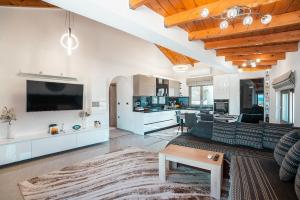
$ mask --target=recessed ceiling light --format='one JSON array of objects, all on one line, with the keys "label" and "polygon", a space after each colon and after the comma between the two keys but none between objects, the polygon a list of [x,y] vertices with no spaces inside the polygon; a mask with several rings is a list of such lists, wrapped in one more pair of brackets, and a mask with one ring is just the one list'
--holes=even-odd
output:
[{"label": "recessed ceiling light", "polygon": [[207,18],[209,14],[209,10],[207,8],[203,8],[200,13],[201,17],[206,18]]},{"label": "recessed ceiling light", "polygon": [[259,58],[255,60],[257,61],[255,62],[260,63],[261,61],[261,59]]},{"label": "recessed ceiling light", "polygon": [[247,63],[243,63],[242,66],[242,67],[246,67],[247,65]]},{"label": "recessed ceiling light", "polygon": [[256,62],[251,62],[251,67],[254,68],[256,67]]}]

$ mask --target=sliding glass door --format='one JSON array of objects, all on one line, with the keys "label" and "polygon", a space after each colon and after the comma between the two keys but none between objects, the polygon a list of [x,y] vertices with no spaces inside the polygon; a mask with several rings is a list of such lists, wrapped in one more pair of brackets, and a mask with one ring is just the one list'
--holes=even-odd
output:
[{"label": "sliding glass door", "polygon": [[281,110],[280,117],[281,123],[293,123],[294,113],[294,94],[292,90],[283,90],[285,91],[281,91]]}]

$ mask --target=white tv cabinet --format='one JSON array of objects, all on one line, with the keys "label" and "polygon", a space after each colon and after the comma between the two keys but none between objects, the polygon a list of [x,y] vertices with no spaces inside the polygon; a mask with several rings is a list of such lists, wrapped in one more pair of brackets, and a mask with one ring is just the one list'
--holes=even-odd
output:
[{"label": "white tv cabinet", "polygon": [[88,128],[83,130],[73,131],[73,130],[55,135],[45,134],[34,135],[30,136],[13,139],[0,139],[0,166],[12,163],[30,159],[59,152],[82,147],[103,142],[108,141],[109,139],[109,128]]}]

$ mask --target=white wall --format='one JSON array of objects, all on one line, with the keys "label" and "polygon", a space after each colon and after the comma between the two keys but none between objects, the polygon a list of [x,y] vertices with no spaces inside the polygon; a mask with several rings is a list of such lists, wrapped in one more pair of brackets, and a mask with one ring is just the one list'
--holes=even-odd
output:
[{"label": "white wall", "polygon": [[247,79],[264,78],[265,74],[264,72],[248,73],[250,72],[241,72],[243,73],[234,74],[230,74],[218,75],[214,76],[213,82],[214,84],[214,99],[229,99],[229,114],[232,115],[239,115],[240,113],[240,80],[245,79]]},{"label": "white wall", "polygon": [[[70,129],[72,125],[80,123],[80,119],[77,111],[40,112],[34,113],[28,113],[25,111],[26,107],[26,98],[25,89],[27,80],[16,75],[19,71],[25,72],[36,73],[43,72],[44,74],[72,76],[79,79],[78,83],[83,83],[85,86],[85,98],[86,106],[90,107],[91,101],[100,101],[100,108],[93,109],[93,115],[89,118],[90,124],[95,119],[101,120],[108,127],[108,88],[111,80],[115,77],[121,75],[129,76],[138,73],[151,74],[155,74],[172,77],[171,64],[155,46],[145,41],[83,17],[77,16],[75,18],[74,32],[80,40],[80,47],[69,57],[59,43],[59,39],[65,30],[65,12],[61,10],[51,9],[10,8],[0,7],[0,25],[1,29],[0,40],[0,108],[6,106],[15,108],[18,120],[13,124],[13,132],[18,136],[43,132],[47,131],[47,128],[50,123],[65,123],[66,129]],[[4,137],[6,130],[4,124],[0,124],[0,136]]]},{"label": "white wall", "polygon": [[[295,115],[295,126],[300,126],[300,119],[299,115],[300,111],[300,103],[299,105],[300,97],[300,79],[299,81],[300,73],[300,50],[297,51],[299,52],[291,52],[286,54],[286,60],[280,61],[279,61],[277,65],[273,67],[270,73],[271,83],[274,78],[275,78],[289,71],[290,70],[294,70],[296,73],[296,78],[295,97],[295,111],[294,109]],[[273,122],[279,122],[279,107],[275,105],[278,104],[279,100],[278,98],[279,94],[275,92],[271,85],[270,96],[270,121]]]}]

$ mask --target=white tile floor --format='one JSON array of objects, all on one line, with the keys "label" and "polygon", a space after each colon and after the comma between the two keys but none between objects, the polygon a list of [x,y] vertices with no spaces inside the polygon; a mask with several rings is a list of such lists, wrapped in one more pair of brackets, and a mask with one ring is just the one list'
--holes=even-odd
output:
[{"label": "white tile floor", "polygon": [[[18,187],[17,183],[27,179],[47,173],[56,170],[58,170],[64,167],[69,166],[75,163],[92,158],[98,155],[107,153],[121,149],[127,148],[129,146],[137,147],[149,150],[149,151],[158,152],[166,146],[168,142],[167,140],[156,137],[150,135],[142,136],[134,134],[124,131],[116,129],[110,129],[110,141],[102,144],[58,154],[37,159],[17,164],[2,168],[0,168],[0,200],[23,200]],[[174,131],[171,128],[170,131]]]}]

